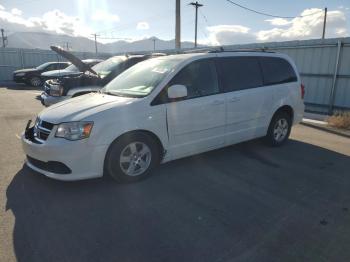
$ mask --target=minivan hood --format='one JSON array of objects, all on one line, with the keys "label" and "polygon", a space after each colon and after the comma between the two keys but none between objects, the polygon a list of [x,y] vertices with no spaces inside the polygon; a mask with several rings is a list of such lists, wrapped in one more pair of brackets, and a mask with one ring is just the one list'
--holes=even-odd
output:
[{"label": "minivan hood", "polygon": [[70,99],[69,99],[53,105],[43,110],[38,116],[43,120],[55,124],[72,121],[80,121],[88,117],[105,110],[113,107],[125,105],[130,104],[139,98],[133,98],[114,96],[105,94],[97,93],[91,93]]},{"label": "minivan hood", "polygon": [[51,50],[55,51],[57,53],[66,59],[74,65],[80,70],[78,71],[84,72],[89,71],[94,74],[98,75],[90,66],[85,63],[80,59],[71,53],[66,51],[59,47],[55,46],[50,46]]}]

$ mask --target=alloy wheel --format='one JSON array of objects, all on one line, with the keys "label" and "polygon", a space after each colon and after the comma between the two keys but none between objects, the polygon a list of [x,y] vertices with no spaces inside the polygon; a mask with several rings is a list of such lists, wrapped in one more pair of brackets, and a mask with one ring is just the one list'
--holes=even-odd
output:
[{"label": "alloy wheel", "polygon": [[145,143],[139,142],[132,142],[125,147],[122,151],[120,155],[120,159],[119,161],[121,170],[128,176],[137,176],[143,174],[149,167],[151,163],[152,154],[150,149]]}]

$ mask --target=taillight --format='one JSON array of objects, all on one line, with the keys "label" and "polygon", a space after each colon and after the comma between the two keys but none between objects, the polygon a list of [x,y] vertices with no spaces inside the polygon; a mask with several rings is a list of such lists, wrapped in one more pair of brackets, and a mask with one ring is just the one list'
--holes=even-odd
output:
[{"label": "taillight", "polygon": [[304,99],[305,93],[305,87],[302,83],[301,85],[301,98]]}]

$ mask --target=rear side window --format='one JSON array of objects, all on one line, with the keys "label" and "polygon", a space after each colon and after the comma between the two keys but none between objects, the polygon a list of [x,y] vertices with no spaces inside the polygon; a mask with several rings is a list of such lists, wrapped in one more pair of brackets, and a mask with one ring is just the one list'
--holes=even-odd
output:
[{"label": "rear side window", "polygon": [[267,85],[281,84],[284,83],[293,82],[297,81],[297,77],[293,68],[287,60],[281,58],[275,57],[260,57],[261,65],[264,77],[264,84]]},{"label": "rear side window", "polygon": [[48,65],[45,69],[51,71],[52,70],[56,70],[57,68],[57,64],[52,64]]},{"label": "rear side window", "polygon": [[168,86],[178,84],[187,86],[188,94],[187,98],[192,98],[196,97],[205,96],[218,93],[219,89],[217,79],[215,63],[212,59],[206,59],[193,62],[182,69],[171,81]]},{"label": "rear side window", "polygon": [[59,69],[65,69],[68,65],[69,64],[61,63],[59,64],[57,64],[56,68]]},{"label": "rear side window", "polygon": [[258,58],[254,57],[224,57],[219,59],[220,76],[221,84],[225,92],[241,90],[258,87],[263,85],[263,79],[261,70]]}]

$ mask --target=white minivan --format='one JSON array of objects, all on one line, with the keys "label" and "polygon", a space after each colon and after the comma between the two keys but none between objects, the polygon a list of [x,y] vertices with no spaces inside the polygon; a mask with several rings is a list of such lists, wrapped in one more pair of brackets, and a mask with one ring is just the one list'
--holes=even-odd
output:
[{"label": "white minivan", "polygon": [[301,121],[304,110],[304,89],[295,65],[287,55],[267,52],[209,52],[172,55],[156,58],[141,62],[125,71],[108,84],[98,93],[88,94],[61,102],[43,110],[37,117],[35,125],[31,127],[29,122],[22,138],[23,149],[27,157],[26,164],[32,169],[49,177],[61,180],[76,180],[100,177],[106,174],[121,182],[135,181],[148,176],[157,164],[219,148],[256,138],[263,137],[270,145],[279,146],[288,139],[292,125]]}]

